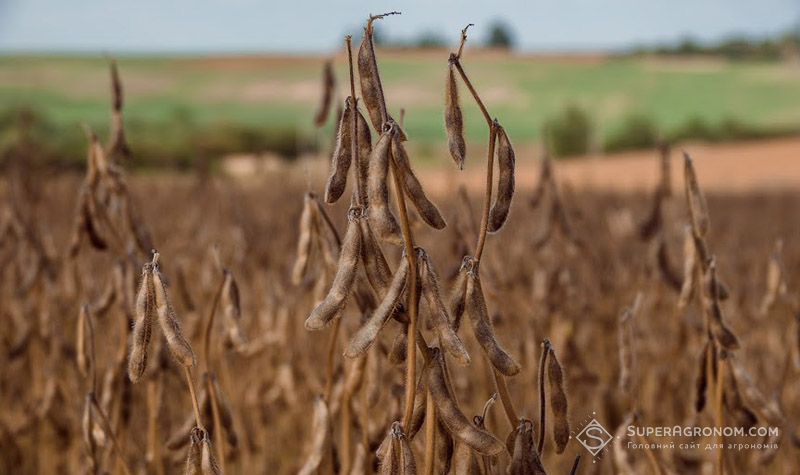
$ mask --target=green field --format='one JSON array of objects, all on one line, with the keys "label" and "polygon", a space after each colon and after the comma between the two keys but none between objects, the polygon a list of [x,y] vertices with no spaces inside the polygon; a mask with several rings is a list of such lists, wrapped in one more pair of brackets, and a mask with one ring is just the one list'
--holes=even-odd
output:
[{"label": "green field", "polygon": [[[516,142],[537,140],[544,120],[561,112],[569,104],[578,104],[588,112],[603,137],[614,133],[629,116],[637,114],[650,117],[665,134],[696,117],[714,125],[732,118],[757,127],[794,127],[800,120],[800,68],[796,64],[731,62],[712,59],[626,59],[525,57],[469,51],[462,62],[489,108]],[[189,132],[215,126],[294,129],[304,136],[327,141],[327,130],[316,136],[311,121],[319,96],[322,58],[302,57],[173,58],[157,57],[122,57],[118,59],[125,89],[125,116],[132,142],[157,139],[163,143],[185,144]],[[97,57],[0,57],[0,115],[24,106],[33,109],[62,133],[82,134],[76,124],[87,122],[103,131],[107,125],[109,89],[105,58]],[[379,52],[379,59],[390,108],[407,108],[406,129],[413,141],[424,146],[443,142],[442,109],[447,52]],[[464,100],[468,141],[483,142],[486,132],[478,110],[471,102]],[[335,58],[340,95],[344,97],[347,78],[344,57]]]}]

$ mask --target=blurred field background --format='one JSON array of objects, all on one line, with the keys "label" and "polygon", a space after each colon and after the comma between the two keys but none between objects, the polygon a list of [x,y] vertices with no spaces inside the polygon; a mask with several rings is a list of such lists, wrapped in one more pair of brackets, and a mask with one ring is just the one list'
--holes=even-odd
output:
[{"label": "blurred field background", "polygon": [[[493,114],[506,119],[508,133],[519,147],[535,152],[546,124],[564,137],[553,141],[551,150],[557,157],[651,148],[657,140],[714,142],[759,139],[791,135],[800,128],[800,63],[794,60],[757,58],[740,60],[708,55],[607,55],[603,54],[527,55],[500,50],[469,50],[471,76]],[[318,131],[310,122],[321,95],[320,76],[324,61],[334,61],[339,98],[345,97],[346,60],[341,56],[122,56],[117,59],[125,85],[125,126],[134,147],[134,166],[162,166],[191,167],[198,155],[207,154],[214,160],[228,154],[267,153],[291,159],[328,148],[333,136],[331,121]],[[109,96],[106,58],[102,56],[0,56],[0,127],[4,148],[14,141],[20,121],[27,123],[31,134],[48,138],[39,142],[43,159],[64,167],[79,167],[84,157],[84,140],[79,124],[86,123],[104,134],[108,127]],[[387,97],[406,108],[406,127],[421,163],[446,164],[445,136],[442,118],[444,77],[448,53],[446,49],[383,48],[380,52]],[[477,107],[465,107],[467,141],[477,146],[484,142],[485,131]]]}]

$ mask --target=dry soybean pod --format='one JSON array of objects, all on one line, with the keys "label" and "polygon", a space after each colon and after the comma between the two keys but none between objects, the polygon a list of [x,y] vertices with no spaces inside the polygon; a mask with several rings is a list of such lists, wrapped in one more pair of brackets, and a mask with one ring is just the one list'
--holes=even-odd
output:
[{"label": "dry soybean pod", "polygon": [[433,399],[440,418],[449,432],[460,441],[470,446],[473,450],[482,455],[495,455],[503,451],[504,447],[503,443],[486,430],[482,430],[474,426],[464,415],[457,406],[448,390],[441,361],[442,356],[438,350],[434,348],[434,354],[429,371],[428,383],[430,395]]},{"label": "dry soybean pod", "polygon": [[406,360],[407,354],[407,324],[403,326],[402,331],[398,332],[398,333],[393,341],[390,349],[387,355],[389,362],[394,365],[402,364]]},{"label": "dry soybean pod", "polygon": [[402,245],[403,241],[399,225],[389,206],[389,191],[387,181],[389,170],[389,150],[391,143],[393,126],[390,122],[386,127],[383,133],[373,149],[369,162],[367,186],[369,220],[380,239],[395,245]]},{"label": "dry soybean pod", "polygon": [[371,156],[372,146],[372,137],[369,125],[356,104],[355,110],[357,115],[357,135],[361,178],[363,185],[367,183],[369,163],[369,157]]},{"label": "dry soybean pod", "polygon": [[422,187],[411,166],[408,155],[402,143],[399,133],[399,128],[394,127],[392,132],[391,143],[392,156],[396,166],[395,168],[400,175],[405,191],[422,218],[427,224],[435,229],[440,230],[446,227],[446,222],[437,208],[426,196]]},{"label": "dry soybean pod", "polygon": [[185,367],[193,367],[196,363],[196,359],[191,347],[182,334],[180,326],[171,304],[167,290],[157,266],[158,254],[157,252],[154,257],[154,266],[152,274],[153,278],[153,285],[155,289],[155,299],[159,323],[162,331],[167,341],[168,348],[175,359]]},{"label": "dry soybean pod", "polygon": [[[378,70],[375,66],[377,63],[374,49],[372,21],[390,15],[399,14],[399,12],[392,12],[376,16],[371,16],[367,23],[357,57],[357,65],[362,97],[370,117],[373,126],[376,131],[381,131],[383,122],[382,107],[384,96]],[[386,112],[386,121],[393,121],[391,116]],[[406,140],[405,135],[401,132],[402,140]]]},{"label": "dry soybean pod", "polygon": [[312,438],[308,455],[304,464],[299,471],[297,475],[310,475],[316,473],[320,468],[330,449],[331,439],[331,426],[329,410],[327,405],[322,397],[317,397],[314,404],[314,410],[311,434]]},{"label": "dry soybean pod", "polygon": [[323,69],[323,92],[320,106],[315,116],[314,121],[315,126],[319,127],[323,125],[327,120],[332,100],[335,87],[335,79],[331,60],[325,62]]},{"label": "dry soybean pod", "polygon": [[508,475],[519,475],[546,474],[538,454],[534,445],[533,428],[532,422],[526,419],[520,419],[519,426],[513,433],[515,434],[513,455],[508,470]]},{"label": "dry soybean pod", "polygon": [[309,193],[305,194],[303,208],[300,219],[296,258],[292,273],[292,282],[295,286],[299,284],[307,271],[309,258],[315,230],[314,223],[314,207],[312,202],[314,198],[313,193]]},{"label": "dry soybean pod", "polygon": [[88,324],[88,313],[89,311],[88,304],[83,303],[81,306],[77,322],[76,335],[76,358],[77,366],[81,375],[85,377],[89,375],[89,364],[90,358],[88,344],[86,336],[86,328]]},{"label": "dry soybean pod", "polygon": [[462,442],[456,442],[453,454],[452,473],[455,475],[481,475],[481,469],[479,460],[472,449],[466,444]]},{"label": "dry soybean pod", "polygon": [[466,148],[464,136],[464,129],[463,116],[460,103],[455,70],[453,63],[455,57],[451,54],[449,62],[445,93],[445,111],[444,118],[449,150],[452,158],[459,167],[463,171],[466,155]]},{"label": "dry soybean pod", "polygon": [[345,356],[352,358],[359,357],[372,345],[382,329],[389,320],[407,284],[409,267],[407,259],[402,259],[396,271],[391,284],[381,303],[369,319],[351,338],[345,350]]},{"label": "dry soybean pod", "polygon": [[707,290],[709,297],[708,305],[710,314],[714,323],[714,334],[716,338],[723,347],[728,350],[738,349],[740,345],[739,339],[726,323],[723,317],[719,302],[720,298],[720,287],[718,283],[715,258],[712,256],[707,269]]},{"label": "dry soybean pod", "polygon": [[147,353],[152,333],[152,327],[155,309],[152,264],[147,262],[143,268],[141,282],[135,304],[135,318],[134,327],[131,336],[131,350],[129,358],[128,373],[130,380],[135,383],[140,379],[146,370],[147,362]]},{"label": "dry soybean pod", "polygon": [[697,255],[693,236],[691,226],[687,225],[684,230],[683,255],[684,253],[683,278],[682,285],[678,302],[678,308],[683,309],[687,306],[693,294],[694,288],[694,279]]},{"label": "dry soybean pod", "polygon": [[307,330],[319,330],[323,328],[329,323],[340,316],[354,285],[361,246],[361,234],[357,220],[361,220],[361,209],[352,207],[348,215],[348,227],[342,245],[337,271],[330,289],[323,301],[314,308],[304,324]]},{"label": "dry soybean pod", "polygon": [[497,149],[498,169],[499,173],[495,200],[490,211],[488,225],[488,232],[495,233],[499,231],[505,223],[508,217],[515,189],[515,153],[508,137],[503,127],[496,123],[497,136],[498,144]]},{"label": "dry soybean pod", "polygon": [[688,153],[684,152],[684,168],[686,200],[689,207],[689,212],[694,232],[697,237],[705,237],[709,229],[709,216],[705,199],[700,188],[692,160]]},{"label": "dry soybean pod", "polygon": [[407,437],[403,433],[402,428],[398,422],[393,424],[392,430],[396,433],[395,437],[398,439],[400,448],[400,475],[416,475],[417,471],[414,456]]},{"label": "dry soybean pod", "polygon": [[184,470],[184,475],[203,475],[202,460],[202,450],[201,437],[205,437],[202,432],[203,430],[195,427],[190,433],[190,446]]},{"label": "dry soybean pod", "polygon": [[454,450],[454,442],[452,437],[445,427],[440,418],[437,417],[436,425],[437,424],[435,440],[434,439],[435,446],[434,448],[436,456],[436,470],[439,475],[445,475],[450,472]]},{"label": "dry soybean pod", "polygon": [[443,348],[461,364],[469,364],[470,357],[463,343],[450,325],[450,319],[443,303],[437,275],[427,254],[423,249],[418,248],[418,256],[420,277],[422,282],[422,292],[426,299],[430,314],[430,318],[439,337],[439,341]]},{"label": "dry soybean pod", "polygon": [[468,274],[475,262],[474,258],[468,256],[464,256],[461,266],[455,280],[449,302],[450,315],[452,328],[457,332],[460,328],[461,320],[465,310],[466,291],[467,287]]},{"label": "dry soybean pod", "polygon": [[341,196],[345,190],[347,182],[347,177],[351,164],[351,126],[353,110],[353,99],[349,96],[345,102],[345,109],[339,124],[339,128],[331,162],[330,171],[330,175],[326,184],[324,198],[327,203],[335,203]]},{"label": "dry soybean pod", "polygon": [[697,413],[702,412],[706,404],[706,393],[708,385],[707,375],[708,376],[707,370],[710,354],[713,350],[713,343],[710,339],[706,341],[699,363],[698,371],[695,386],[695,399],[694,406]]},{"label": "dry soybean pod", "polygon": [[379,298],[383,298],[389,287],[392,280],[392,272],[369,224],[369,221],[362,219],[359,223],[362,237],[361,257],[364,267],[365,273],[369,281],[371,286]]},{"label": "dry soybean pod", "polygon": [[477,267],[477,265],[468,273],[465,303],[467,313],[471,320],[473,331],[478,342],[494,367],[505,376],[513,376],[519,373],[520,367],[498,342],[491,325]]},{"label": "dry soybean pod", "polygon": [[555,445],[555,450],[557,454],[562,454],[569,440],[568,403],[566,393],[564,387],[565,384],[564,379],[563,369],[556,356],[554,350],[551,345],[548,361],[548,381],[550,388],[550,405],[553,418],[553,434]]}]

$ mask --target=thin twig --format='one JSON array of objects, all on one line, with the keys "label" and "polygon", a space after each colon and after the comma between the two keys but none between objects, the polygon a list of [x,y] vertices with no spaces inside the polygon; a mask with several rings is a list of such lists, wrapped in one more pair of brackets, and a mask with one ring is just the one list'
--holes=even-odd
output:
[{"label": "thin twig", "polygon": [[196,427],[204,429],[202,422],[196,393],[195,384],[192,375],[191,370],[188,366],[184,366],[184,371],[187,382],[189,388],[195,416],[196,423]]}]

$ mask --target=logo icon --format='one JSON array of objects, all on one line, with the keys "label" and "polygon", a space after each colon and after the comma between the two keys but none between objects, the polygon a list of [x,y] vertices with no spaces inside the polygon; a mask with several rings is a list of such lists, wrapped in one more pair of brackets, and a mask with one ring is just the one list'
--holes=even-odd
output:
[{"label": "logo icon", "polygon": [[594,419],[584,427],[582,431],[575,437],[594,457],[609,443],[613,440],[613,436],[599,423]]}]

